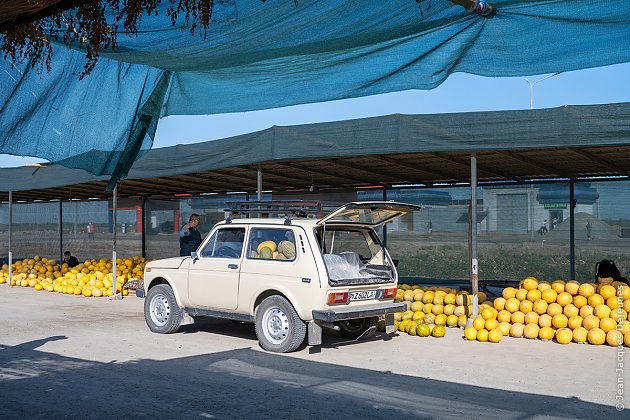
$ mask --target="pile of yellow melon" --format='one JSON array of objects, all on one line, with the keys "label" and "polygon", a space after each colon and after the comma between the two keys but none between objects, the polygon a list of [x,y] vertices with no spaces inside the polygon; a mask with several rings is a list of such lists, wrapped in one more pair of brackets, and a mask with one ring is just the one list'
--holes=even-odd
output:
[{"label": "pile of yellow melon", "polygon": [[[88,260],[70,269],[66,263],[58,264],[56,260],[36,256],[31,259],[17,260],[12,265],[12,275],[11,284],[15,286],[30,287],[39,290],[91,297],[112,296],[113,288],[112,261],[106,258]],[[116,291],[128,296],[128,290],[122,288],[129,279],[142,279],[147,260],[136,256],[132,258],[117,259],[116,276]],[[0,272],[0,284],[8,282],[8,265],[4,264]]]},{"label": "pile of yellow melon", "polygon": [[510,287],[503,289],[502,297],[498,297],[492,302],[480,304],[478,317],[473,321],[473,326],[464,330],[464,337],[469,340],[500,342],[503,336],[520,337],[553,341],[562,344],[573,342],[600,345],[605,343],[611,346],[630,345],[630,287],[622,283],[612,282],[612,279],[600,279],[599,284],[557,280],[551,283],[528,277],[521,281],[518,289]]},{"label": "pile of yellow melon", "polygon": [[[399,284],[395,301],[407,303],[406,311],[394,313],[395,326],[398,331],[405,332],[411,335],[426,336],[424,324],[428,326],[429,334],[433,336],[443,336],[445,332],[444,327],[465,327],[468,318],[472,313],[472,296],[466,292],[444,287],[426,286]],[[485,293],[479,292],[479,301],[484,302],[486,298]],[[437,329],[436,334],[432,333],[438,327],[443,327]]]}]

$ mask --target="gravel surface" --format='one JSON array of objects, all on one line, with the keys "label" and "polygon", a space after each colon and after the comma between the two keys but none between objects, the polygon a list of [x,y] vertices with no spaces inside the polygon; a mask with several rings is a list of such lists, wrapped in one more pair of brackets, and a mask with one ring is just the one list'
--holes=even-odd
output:
[{"label": "gravel surface", "polygon": [[[617,411],[614,404],[622,402],[630,409],[630,390],[625,392],[624,401],[616,401],[617,383],[617,348],[571,344],[565,346],[533,340],[506,338],[499,344],[466,342],[460,329],[448,329],[444,339],[411,337],[405,334],[359,342],[344,341],[335,334],[325,334],[322,347],[307,347],[288,355],[267,353],[258,346],[252,326],[221,320],[200,320],[172,335],[151,334],[143,319],[143,299],[131,296],[117,302],[104,298],[87,298],[0,285],[0,418],[138,418],[262,418],[285,419],[353,418],[498,418],[502,419],[547,418],[630,418],[627,411]],[[625,347],[623,383],[630,389],[630,358]]]}]

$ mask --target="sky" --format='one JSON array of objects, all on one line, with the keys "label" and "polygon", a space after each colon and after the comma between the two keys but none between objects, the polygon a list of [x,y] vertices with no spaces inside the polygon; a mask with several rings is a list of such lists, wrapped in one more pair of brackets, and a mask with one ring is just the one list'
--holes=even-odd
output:
[{"label": "sky", "polygon": [[[358,98],[251,112],[196,116],[171,116],[160,119],[153,147],[165,147],[177,144],[187,144],[227,137],[265,129],[274,125],[292,125],[351,119],[399,113],[406,114],[424,114],[525,109],[530,108],[530,85],[523,77],[509,78],[491,78],[457,73],[450,76],[442,85],[430,91],[415,90]],[[548,108],[566,105],[595,104],[630,102],[630,63],[564,73],[548,78],[549,75],[535,75],[527,78],[533,85],[533,108]],[[44,161],[40,159],[0,155],[0,167],[9,167]]]}]

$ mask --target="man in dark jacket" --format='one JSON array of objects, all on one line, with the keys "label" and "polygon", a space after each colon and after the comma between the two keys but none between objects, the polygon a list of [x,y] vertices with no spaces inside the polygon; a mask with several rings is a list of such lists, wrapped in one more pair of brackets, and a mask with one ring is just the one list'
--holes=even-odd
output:
[{"label": "man in dark jacket", "polygon": [[180,231],[180,256],[190,256],[191,252],[195,252],[198,248],[202,241],[201,235],[197,228],[200,221],[200,216],[194,213],[189,216],[189,222],[182,227]]},{"label": "man in dark jacket", "polygon": [[74,256],[72,256],[70,251],[65,251],[63,257],[63,262],[67,264],[69,268],[77,267],[76,266],[80,264],[79,263],[78,259]]}]

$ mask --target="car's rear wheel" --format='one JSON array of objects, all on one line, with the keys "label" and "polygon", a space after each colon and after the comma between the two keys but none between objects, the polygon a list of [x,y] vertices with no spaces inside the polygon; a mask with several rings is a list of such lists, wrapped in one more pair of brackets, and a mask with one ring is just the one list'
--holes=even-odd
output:
[{"label": "car's rear wheel", "polygon": [[177,303],[172,288],[166,284],[160,284],[153,287],[148,291],[144,304],[144,313],[146,322],[152,332],[164,334],[173,333],[179,330],[184,315],[182,310]]},{"label": "car's rear wheel", "polygon": [[263,300],[256,310],[255,321],[255,326],[256,334],[260,344],[265,350],[279,353],[283,353],[295,351],[304,341],[306,334],[306,325],[300,318],[289,301],[283,297],[278,295],[274,295]]},{"label": "car's rear wheel", "polygon": [[340,327],[339,328],[338,332],[341,337],[354,340],[359,339],[366,339],[372,337],[376,334],[377,330],[378,317],[370,317],[368,318],[354,319],[350,320],[340,321],[335,324]]}]

